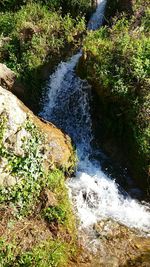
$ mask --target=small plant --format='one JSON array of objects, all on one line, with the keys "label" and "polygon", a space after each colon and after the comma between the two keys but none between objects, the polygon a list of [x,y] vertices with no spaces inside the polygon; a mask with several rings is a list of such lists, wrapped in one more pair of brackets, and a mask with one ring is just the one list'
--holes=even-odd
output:
[{"label": "small plant", "polygon": [[7,126],[7,117],[5,113],[3,114],[1,114],[0,119],[0,130],[1,128],[0,135],[0,150],[1,152],[0,153],[2,153],[3,144],[3,140],[4,134],[7,128],[6,124]]},{"label": "small plant", "polygon": [[40,243],[40,244],[36,245],[33,249],[29,251],[23,252],[20,255],[16,244],[10,244],[5,240],[1,239],[0,242],[0,266],[7,267],[7,266],[26,267],[43,267],[41,266],[48,267],[50,266],[55,267],[59,266],[57,267],[67,266],[68,261],[68,257],[70,254],[70,252],[68,244],[61,240],[57,239],[56,240],[50,239]]},{"label": "small plant", "polygon": [[[39,195],[46,179],[46,175],[43,169],[43,157],[41,151],[41,146],[42,142],[44,142],[43,138],[37,129],[34,124],[27,120],[26,124],[22,126],[27,131],[28,135],[23,141],[22,148],[24,152],[24,156],[18,156],[11,150],[6,148],[3,142],[0,149],[0,156],[8,160],[7,168],[9,168],[9,173],[13,176],[18,180],[17,184],[12,187],[5,187],[0,189],[1,194],[0,195],[0,203],[9,202],[13,203],[17,208],[20,215],[32,210],[33,201],[35,203],[37,198]],[[1,116],[1,125],[6,123],[5,117]],[[1,140],[3,137],[2,132],[1,134]],[[6,127],[3,125],[3,130]]]},{"label": "small plant", "polygon": [[43,214],[44,218],[49,222],[56,222],[61,223],[63,224],[66,218],[66,212],[60,207],[49,207],[45,209],[44,208]]}]

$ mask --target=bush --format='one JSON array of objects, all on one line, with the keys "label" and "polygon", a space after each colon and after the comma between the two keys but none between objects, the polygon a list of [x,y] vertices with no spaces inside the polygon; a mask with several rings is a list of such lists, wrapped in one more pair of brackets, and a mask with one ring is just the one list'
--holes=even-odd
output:
[{"label": "bush", "polygon": [[63,57],[69,56],[67,51],[70,51],[70,55],[80,46],[85,27],[84,19],[75,18],[76,20],[72,19],[68,14],[64,18],[58,13],[49,11],[46,6],[42,6],[38,4],[28,4],[15,13],[8,12],[4,13],[0,13],[0,37],[1,41],[0,56],[0,60],[13,70],[14,70],[18,77],[28,90],[26,94],[26,98],[31,101],[29,103],[36,106],[39,100],[39,96],[41,91],[42,75],[41,75],[43,68],[47,64],[49,64],[49,74]]},{"label": "bush", "polygon": [[136,173],[134,173],[136,177],[145,177],[145,182],[141,181],[141,184],[146,185],[149,165],[149,138],[150,134],[149,113],[149,107],[148,109],[150,98],[149,88],[150,82],[149,78],[150,76],[150,45],[147,25],[148,25],[150,10],[146,5],[141,17],[137,8],[135,14],[131,19],[127,19],[123,14],[120,19],[115,18],[112,28],[104,27],[97,31],[89,33],[84,43],[84,56],[81,63],[82,71],[84,68],[84,77],[86,77],[96,89],[99,95],[101,106],[105,115],[103,124],[106,137],[113,135],[115,139],[120,141],[126,151],[131,163],[132,167]]},{"label": "bush", "polygon": [[9,36],[10,40],[2,49],[1,54],[1,59],[7,63],[7,65],[12,66],[19,74],[21,70],[25,75],[24,68],[31,70],[40,66],[44,63],[54,55],[58,55],[65,46],[74,44],[78,45],[78,36],[85,30],[84,20],[80,19],[74,20],[67,16],[63,19],[58,13],[54,12],[49,12],[47,8],[44,5],[43,7],[37,4],[32,4],[24,7],[16,13],[1,13],[0,20],[0,30],[1,38]]},{"label": "bush", "polygon": [[58,10],[62,11],[62,14],[65,15],[68,13],[70,13],[73,17],[77,17],[80,14],[86,14],[91,13],[92,1],[90,0],[79,0],[81,1],[75,0],[32,0],[20,0],[19,2],[16,0],[2,0],[0,4],[0,10],[4,12],[9,11],[13,11],[13,12],[18,10],[23,6],[29,4],[34,4],[36,3],[46,7],[50,10]]}]

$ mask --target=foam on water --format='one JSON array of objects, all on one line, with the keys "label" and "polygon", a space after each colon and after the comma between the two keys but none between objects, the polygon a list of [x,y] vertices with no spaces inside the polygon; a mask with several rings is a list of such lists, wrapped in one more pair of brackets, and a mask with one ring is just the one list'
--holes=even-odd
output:
[{"label": "foam on water", "polygon": [[81,221],[81,227],[87,227],[103,219],[111,218],[130,227],[138,229],[148,234],[150,230],[150,214],[148,211],[148,207],[142,205],[135,200],[129,197],[124,197],[119,190],[117,185],[114,180],[110,180],[102,171],[98,170],[96,174],[94,170],[92,176],[86,172],[82,172],[78,171],[75,179],[71,179],[68,184],[71,189],[72,193],[72,198]]},{"label": "foam on water", "polygon": [[[47,93],[44,100],[44,107],[40,114],[44,118],[54,123],[71,136],[76,146],[79,160],[78,167],[76,174],[68,183],[71,192],[71,196],[76,210],[81,222],[80,227],[85,228],[105,218],[111,218],[130,227],[138,229],[148,234],[150,233],[150,212],[147,206],[131,198],[120,189],[116,182],[105,175],[101,170],[100,163],[92,160],[94,153],[95,153],[91,145],[91,142],[93,138],[92,129],[92,122],[90,112],[89,95],[90,97],[90,87],[86,81],[84,81],[77,77],[74,70],[77,63],[82,54],[80,51],[79,53],[73,56],[69,61],[60,63],[55,72],[51,75],[47,84]],[[101,25],[106,1],[100,1],[97,9],[88,25],[89,29],[95,29]]]}]

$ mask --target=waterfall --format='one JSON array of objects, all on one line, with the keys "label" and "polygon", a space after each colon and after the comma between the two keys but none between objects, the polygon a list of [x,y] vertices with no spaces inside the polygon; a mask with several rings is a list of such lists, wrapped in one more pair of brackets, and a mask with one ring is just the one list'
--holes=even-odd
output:
[{"label": "waterfall", "polygon": [[97,8],[95,12],[92,16],[88,24],[88,30],[95,30],[99,28],[102,24],[104,19],[104,14],[105,8],[107,1],[108,0],[98,0],[97,3],[98,4]]},{"label": "waterfall", "polygon": [[[44,101],[44,105],[43,109],[40,113],[41,117],[52,122],[70,135],[76,145],[79,162],[75,177],[72,177],[67,184],[70,190],[73,203],[78,216],[80,220],[80,228],[86,228],[103,219],[107,218],[111,218],[130,227],[138,229],[148,234],[150,233],[150,213],[147,206],[137,201],[121,191],[115,180],[109,178],[101,169],[100,163],[92,159],[94,154],[95,153],[91,143],[94,137],[92,133],[92,122],[90,112],[90,104],[89,102],[91,89],[87,81],[83,80],[76,76],[75,72],[75,68],[83,52],[79,52],[66,62],[61,62],[54,73],[50,76],[46,86],[46,90],[47,92]],[[93,15],[88,25],[88,30],[95,30],[102,24],[106,2],[105,0],[99,0],[97,10]]]}]

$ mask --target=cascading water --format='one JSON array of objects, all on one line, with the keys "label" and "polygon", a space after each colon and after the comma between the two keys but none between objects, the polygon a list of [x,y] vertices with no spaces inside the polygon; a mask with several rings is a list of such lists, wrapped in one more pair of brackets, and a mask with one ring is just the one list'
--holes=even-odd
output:
[{"label": "cascading water", "polygon": [[[60,63],[55,73],[51,75],[47,84],[47,94],[44,101],[44,107],[40,114],[41,117],[54,123],[72,137],[73,140],[76,145],[79,161],[76,173],[76,177],[74,177],[67,183],[70,189],[73,202],[81,223],[80,224],[81,228],[86,228],[94,223],[106,218],[111,218],[130,227],[138,229],[148,234],[150,233],[150,213],[147,206],[142,204],[128,196],[127,194],[123,194],[116,182],[105,175],[102,171],[99,162],[92,160],[94,153],[91,143],[93,137],[92,133],[89,98],[90,94],[90,87],[86,81],[84,81],[77,77],[74,70],[82,54],[80,51],[79,53],[73,56],[69,61]],[[89,30],[95,30],[102,24],[104,11],[106,3],[105,0],[99,0],[97,10],[93,15],[88,25]]]},{"label": "cascading water", "polygon": [[104,14],[105,8],[107,1],[108,0],[98,0],[97,3],[98,4],[97,8],[95,12],[92,16],[88,24],[88,29],[91,30],[95,30],[99,28],[102,24],[104,19]]}]

